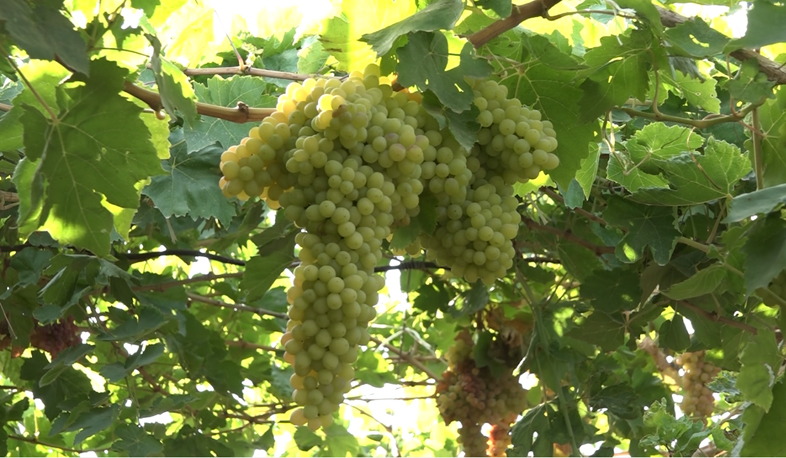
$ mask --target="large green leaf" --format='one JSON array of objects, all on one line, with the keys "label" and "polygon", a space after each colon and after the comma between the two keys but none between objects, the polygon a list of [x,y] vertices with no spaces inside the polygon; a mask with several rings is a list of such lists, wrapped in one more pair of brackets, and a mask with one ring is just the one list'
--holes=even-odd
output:
[{"label": "large green leaf", "polygon": [[235,212],[232,205],[223,195],[217,184],[219,175],[218,169],[223,148],[213,145],[208,146],[188,155],[186,143],[182,141],[175,143],[171,150],[170,160],[162,162],[167,175],[154,177],[142,192],[151,198],[156,206],[165,217],[189,215],[193,218],[216,218],[225,225],[229,223]]},{"label": "large green leaf", "polygon": [[645,247],[649,246],[652,252],[654,260],[662,266],[668,263],[680,233],[676,226],[676,216],[675,209],[640,205],[620,197],[613,197],[608,200],[608,205],[603,214],[604,219],[609,223],[615,226],[627,229],[627,232],[618,245],[616,251],[617,257],[624,262],[634,262],[642,256]]},{"label": "large green leaf", "polygon": [[671,183],[671,189],[657,188],[653,189],[639,188],[632,198],[637,201],[654,205],[665,205],[674,206],[698,204],[729,196],[737,182],[751,170],[750,162],[746,154],[741,154],[737,147],[728,143],[711,139],[708,142],[703,155],[684,153],[666,160],[653,161]]},{"label": "large green leaf", "polygon": [[673,285],[667,290],[662,293],[671,299],[678,300],[692,298],[719,291],[718,288],[727,277],[728,270],[720,265],[714,265],[698,272],[686,280]]},{"label": "large green leaf", "polygon": [[154,51],[151,60],[151,64],[163,107],[173,119],[177,119],[177,110],[181,113],[188,125],[193,127],[197,119],[196,99],[194,91],[185,74],[174,64],[161,57],[161,45],[158,39],[151,35],[146,35],[153,46]]},{"label": "large green leaf", "polygon": [[752,7],[748,12],[748,26],[745,36],[731,41],[726,48],[726,53],[741,48],[758,48],[767,45],[786,41],[786,30],[783,26],[786,21],[786,5],[780,4],[765,0],[757,0],[752,3]]},{"label": "large green leaf", "polygon": [[779,185],[736,196],[731,201],[727,216],[723,222],[728,223],[738,222],[757,214],[766,213],[770,213],[778,207],[786,202],[786,184]]},{"label": "large green leaf", "polygon": [[[786,91],[780,90],[775,93],[775,99],[769,100],[758,108],[760,125],[760,129],[765,135],[762,139],[761,143],[764,166],[763,178],[765,186],[769,187],[786,183]],[[749,139],[748,149],[752,151],[752,143]]]},{"label": "large green leaf", "polygon": [[44,2],[30,3],[23,0],[6,0],[0,10],[0,20],[5,21],[4,27],[18,46],[26,51],[31,58],[38,59],[53,60],[58,58],[66,65],[76,71],[86,74],[90,73],[90,65],[86,50],[86,44],[69,20],[57,9],[57,2],[51,3]]},{"label": "large green leaf", "polygon": [[693,17],[685,21],[675,27],[667,29],[664,34],[668,40],[670,45],[675,48],[682,54],[697,58],[701,58],[712,57],[722,53],[725,45],[729,42],[729,38],[711,27],[703,20],[699,17]]},{"label": "large green leaf", "polygon": [[369,44],[378,55],[386,54],[393,46],[396,41],[400,36],[419,31],[431,32],[443,29],[452,29],[456,22],[460,17],[464,9],[461,0],[437,0],[408,18],[372,33],[364,34],[360,39]]},{"label": "large green leaf", "polygon": [[251,258],[246,265],[242,281],[240,285],[241,290],[245,292],[247,301],[252,301],[263,296],[286,268],[289,267],[296,258],[293,253],[295,243],[294,241],[297,231],[294,231],[278,241],[273,251],[266,252],[264,256],[256,256]]},{"label": "large green leaf", "polygon": [[464,77],[485,78],[491,73],[492,68],[487,61],[474,57],[474,49],[471,44],[465,43],[461,51],[459,66],[447,70],[449,53],[448,40],[442,32],[416,32],[408,35],[408,43],[398,50],[399,63],[397,67],[398,73],[398,82],[406,87],[416,86],[423,91],[427,89],[431,90],[445,107],[456,112],[461,112],[470,109],[474,96],[471,86],[465,81]]},{"label": "large green leaf", "polygon": [[782,270],[786,269],[786,223],[777,214],[761,220],[757,220],[754,226],[750,229],[748,239],[742,250],[746,254],[745,265],[745,282],[747,293],[751,294],[757,289],[768,285]]},{"label": "large green leaf", "polygon": [[[22,121],[25,127],[25,143],[27,159],[35,162],[35,169],[30,176],[30,166],[15,177],[15,183],[27,182],[35,185],[24,206],[25,211],[20,222],[26,235],[40,227],[48,230],[53,237],[62,242],[85,248],[101,256],[109,254],[110,234],[114,225],[114,216],[120,213],[118,209],[136,209],[139,201],[138,182],[161,172],[155,149],[150,140],[149,132],[139,116],[142,109],[119,95],[126,72],[107,60],[102,59],[91,62],[91,78],[84,80],[74,78],[85,84],[69,86],[58,100],[59,111],[56,122],[34,107],[26,104]],[[103,205],[103,199],[112,206]]]},{"label": "large green leaf", "polygon": [[[747,424],[740,456],[786,456],[786,441],[782,440],[783,432],[786,427],[786,382],[781,378],[772,389],[772,406],[768,412],[759,417],[756,424]],[[747,411],[742,420],[747,421]],[[752,406],[747,409],[755,409],[757,406]]]}]

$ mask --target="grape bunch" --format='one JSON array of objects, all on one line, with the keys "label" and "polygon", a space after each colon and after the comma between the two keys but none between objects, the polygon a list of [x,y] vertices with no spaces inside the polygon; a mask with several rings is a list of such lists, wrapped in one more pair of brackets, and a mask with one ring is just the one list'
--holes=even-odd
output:
[{"label": "grape bunch", "polygon": [[780,272],[778,276],[773,279],[768,286],[769,291],[764,288],[757,290],[757,294],[761,297],[764,304],[770,307],[778,306],[780,302],[777,297],[783,298],[786,294],[786,270]]},{"label": "grape bunch", "polygon": [[39,349],[50,353],[52,358],[56,358],[59,353],[68,348],[75,347],[82,343],[77,326],[75,325],[73,317],[69,317],[47,325],[40,325],[37,321],[30,335],[30,342],[32,346]]},{"label": "grape bunch", "polygon": [[[296,370],[291,379],[296,405],[290,421],[314,429],[329,425],[350,386],[359,349],[369,342],[368,324],[375,318],[379,291],[385,283],[373,270],[383,257],[383,249],[397,227],[407,226],[421,212],[420,199],[426,190],[437,198],[437,227],[433,234],[421,234],[405,251],[414,256],[422,252],[471,282],[481,279],[489,285],[511,268],[515,254],[512,243],[521,220],[511,185],[539,166],[549,170],[559,163],[552,152],[556,146],[551,124],[540,120],[540,114],[507,97],[506,89],[496,83],[476,82],[476,103],[486,102],[479,118],[493,116],[486,130],[495,137],[509,131],[509,120],[517,126],[502,140],[523,141],[488,154],[483,151],[497,146],[463,148],[420,104],[420,95],[393,91],[390,82],[373,63],[362,72],[352,72],[346,79],[314,78],[290,84],[278,100],[275,112],[249,131],[249,136],[222,153],[220,187],[224,196],[246,200],[256,195],[302,230],[296,237],[300,263],[294,270],[294,282],[287,294],[289,305],[287,330],[281,339],[286,359]],[[520,155],[538,156],[537,165],[521,168]],[[514,156],[518,164],[513,170],[499,160],[512,161]],[[548,163],[540,160],[543,151]]]},{"label": "grape bunch", "polygon": [[[436,388],[437,404],[441,414],[447,425],[456,420],[460,422],[459,439],[466,456],[505,456],[505,451],[509,442],[507,435],[510,425],[526,407],[526,392],[511,371],[503,374],[493,374],[489,367],[478,368],[472,358],[473,344],[470,334],[465,331],[459,335],[447,355],[449,367],[444,373]],[[487,423],[492,424],[492,434],[488,440],[481,434],[481,427]]]},{"label": "grape bunch", "polygon": [[682,378],[683,398],[680,408],[687,416],[705,417],[712,414],[714,407],[714,399],[712,390],[706,386],[720,371],[713,363],[705,361],[705,351],[689,352],[682,354],[677,362],[682,365],[685,372]]}]

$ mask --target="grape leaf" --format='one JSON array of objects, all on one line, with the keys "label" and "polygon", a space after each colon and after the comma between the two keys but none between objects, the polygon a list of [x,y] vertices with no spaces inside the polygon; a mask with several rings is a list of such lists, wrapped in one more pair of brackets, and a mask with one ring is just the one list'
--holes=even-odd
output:
[{"label": "grape leaf", "polygon": [[[514,77],[502,81],[510,89],[510,93],[527,105],[542,112],[543,119],[547,119],[554,124],[559,145],[555,152],[560,158],[560,166],[549,172],[549,176],[564,189],[568,188],[576,173],[582,166],[582,160],[590,154],[589,144],[597,136],[598,124],[594,122],[588,123],[577,122],[580,116],[578,101],[582,96],[582,90],[577,87],[575,70],[558,70],[548,66],[535,57],[524,56],[522,60],[526,65],[516,72]],[[529,40],[523,36],[521,40]]]},{"label": "grape leaf", "polygon": [[771,382],[776,378],[772,368],[760,363],[761,364],[744,364],[737,375],[735,386],[742,393],[745,400],[753,403],[763,408],[765,412],[770,410],[773,400],[773,396]]},{"label": "grape leaf", "polygon": [[161,44],[156,36],[145,34],[153,47],[154,52],[151,58],[151,64],[155,79],[161,99],[161,103],[170,117],[177,120],[177,109],[181,112],[188,125],[193,127],[197,120],[196,98],[193,89],[186,76],[180,69],[160,55]]},{"label": "grape leaf", "polygon": [[659,330],[659,342],[666,348],[678,352],[686,350],[690,344],[690,336],[688,332],[683,319],[681,315],[675,314],[672,320],[663,322]]},{"label": "grape leaf", "polygon": [[473,147],[477,140],[477,133],[480,128],[480,124],[476,121],[479,111],[473,104],[469,109],[458,113],[449,108],[442,106],[437,97],[431,90],[424,91],[422,106],[438,121],[440,129],[448,127],[456,140],[464,147],[469,150]]},{"label": "grape leaf", "polygon": [[637,201],[654,205],[692,205],[707,202],[730,195],[735,184],[752,169],[747,154],[741,154],[735,145],[709,138],[703,155],[684,153],[664,161],[659,160],[653,161],[671,183],[671,189],[657,188],[653,189],[639,188],[632,198]]},{"label": "grape leaf", "polygon": [[616,269],[611,271],[603,270],[595,271],[592,275],[582,281],[580,291],[582,296],[592,300],[595,309],[608,313],[633,310],[637,307],[641,293],[641,289],[639,285],[639,278],[637,274],[629,270]]},{"label": "grape leaf", "polygon": [[293,438],[298,448],[302,451],[307,451],[317,446],[321,446],[324,440],[306,427],[302,426],[298,427],[293,436]]},{"label": "grape leaf", "polygon": [[668,68],[668,61],[662,48],[656,46],[649,31],[634,31],[629,35],[612,36],[601,38],[600,46],[587,51],[584,61],[593,68],[582,73],[590,77],[581,84],[583,95],[579,103],[582,113],[581,120],[586,122],[597,118],[614,106],[621,106],[631,97],[645,101],[649,82],[648,72],[654,58],[660,68]]},{"label": "grape leaf", "polygon": [[380,0],[344,0],[341,4],[341,14],[328,20],[320,37],[325,50],[331,54],[337,61],[337,67],[342,70],[363,70],[366,65],[377,60],[377,55],[369,45],[359,40],[363,34],[377,31],[385,27],[401,21],[414,14],[416,10],[415,2]]},{"label": "grape leaf", "polygon": [[724,48],[730,39],[726,36],[711,27],[703,20],[699,17],[693,17],[672,28],[667,29],[664,33],[671,47],[677,49],[671,52],[676,52],[686,56],[698,58],[704,58],[713,57],[722,53]]},{"label": "grape leaf", "polygon": [[189,155],[184,141],[175,142],[171,150],[170,160],[162,162],[167,175],[154,177],[148,185],[143,189],[143,193],[151,198],[156,206],[165,217],[190,215],[193,219],[214,217],[227,226],[235,213],[234,208],[222,194],[217,184],[219,175],[218,168],[223,149],[215,145],[208,146]]},{"label": "grape leaf", "polygon": [[727,269],[719,265],[714,265],[698,272],[686,280],[673,285],[667,290],[661,292],[668,297],[675,300],[679,300],[686,299],[716,292],[723,292],[717,288],[726,280]]},{"label": "grape leaf", "polygon": [[325,437],[324,446],[330,456],[357,456],[360,449],[358,439],[343,426],[333,422],[331,425],[325,428]]},{"label": "grape leaf", "polygon": [[307,74],[314,74],[319,72],[324,67],[327,60],[330,56],[324,49],[323,44],[315,36],[304,39],[302,47],[298,53],[297,72]]},{"label": "grape leaf", "polygon": [[246,293],[246,301],[252,301],[263,296],[286,268],[289,267],[296,258],[293,253],[297,231],[293,231],[286,237],[281,240],[275,251],[269,252],[264,256],[254,256],[247,262],[241,283],[239,288]]},{"label": "grape leaf", "polygon": [[769,213],[782,204],[786,203],[786,184],[779,185],[762,189],[749,193],[741,194],[733,198],[730,204],[727,217],[722,222],[729,223],[737,222],[757,214],[765,213]]},{"label": "grape leaf", "polygon": [[4,20],[4,27],[19,47],[25,50],[32,59],[54,60],[58,57],[66,66],[86,75],[90,72],[90,64],[87,54],[86,44],[71,22],[51,4],[43,2],[29,4],[23,0],[6,0],[0,12],[0,20]]},{"label": "grape leaf", "polygon": [[[378,55],[386,54],[392,48],[399,37],[414,32],[432,32],[442,29],[451,30],[463,12],[463,3],[459,0],[437,0],[411,16],[394,24],[372,33],[362,35],[360,40],[369,44]],[[510,13],[510,0],[494,0],[508,3],[508,16]]]},{"label": "grape leaf", "polygon": [[[679,71],[674,74],[675,78],[665,72],[660,72],[660,80],[671,92],[684,99],[690,104],[703,109],[711,113],[720,113],[720,101],[717,97],[716,90],[717,81],[713,78],[705,78],[701,79],[693,76],[688,76]],[[659,123],[650,125],[661,125]]]},{"label": "grape leaf", "polygon": [[662,123],[653,123],[647,125],[625,142],[625,147],[630,154],[632,162],[636,164],[641,163],[641,167],[646,171],[656,172],[658,170],[651,166],[653,160],[665,160],[679,155],[685,151],[693,151],[704,143],[703,137],[694,134],[690,129],[680,126],[667,126]]},{"label": "grape leaf", "polygon": [[141,428],[135,425],[124,424],[117,427],[113,432],[120,440],[115,441],[112,447],[113,449],[127,452],[129,456],[135,456],[144,457],[159,454],[163,448],[161,442]]},{"label": "grape leaf", "polygon": [[472,87],[463,79],[467,77],[484,78],[491,73],[492,68],[486,60],[475,58],[474,49],[470,43],[466,43],[462,49],[458,66],[446,71],[448,63],[448,40],[442,32],[416,32],[408,35],[408,43],[398,50],[399,62],[397,67],[398,73],[398,82],[405,87],[417,86],[422,92],[430,88],[445,107],[456,112],[462,112],[471,108],[474,97]]},{"label": "grape leaf", "polygon": [[616,182],[622,185],[628,190],[633,193],[642,188],[654,189],[657,188],[667,188],[668,182],[659,175],[649,174],[643,171],[641,166],[633,168],[633,163],[627,170],[621,165],[617,154],[614,154],[609,157],[609,161],[607,165],[607,178]]},{"label": "grape leaf", "polygon": [[765,99],[774,97],[772,88],[776,85],[774,81],[769,81],[764,73],[759,73],[759,67],[758,63],[754,58],[743,62],[739,71],[736,77],[728,82],[726,86],[731,96],[736,100],[753,103],[758,103]]},{"label": "grape leaf", "polygon": [[[768,100],[758,109],[759,113],[760,129],[765,134],[761,141],[763,159],[764,163],[764,185],[769,187],[786,183],[786,91],[780,90],[776,92],[774,100]],[[752,151],[752,140],[747,140],[746,145],[748,150]]]},{"label": "grape leaf", "polygon": [[567,335],[574,338],[585,341],[598,346],[604,351],[613,351],[623,344],[625,339],[625,327],[621,320],[613,317],[597,310],[587,318],[578,326],[570,330]]},{"label": "grape leaf", "polygon": [[786,22],[786,5],[780,4],[765,0],[757,0],[752,3],[752,7],[747,13],[748,24],[755,24],[755,27],[748,27],[745,36],[731,41],[726,47],[724,51],[728,53],[737,49],[744,48],[758,48],[775,43],[786,42],[786,30],[783,26]]},{"label": "grape leaf", "polygon": [[137,209],[139,200],[138,182],[161,172],[155,149],[150,140],[149,132],[139,116],[142,109],[119,95],[127,71],[104,59],[91,61],[92,76],[85,80],[75,75],[73,79],[85,83],[74,87],[69,84],[65,92],[69,96],[59,98],[58,106],[61,111],[56,123],[31,105],[24,105],[25,142],[27,159],[37,164],[32,176],[18,178],[23,181],[30,179],[36,186],[31,194],[20,223],[25,235],[39,227],[46,228],[57,241],[85,248],[100,256],[109,254],[110,234],[114,224],[113,213],[102,204],[102,199],[115,206],[130,209]]},{"label": "grape leaf", "polygon": [[565,205],[569,208],[575,208],[580,206],[589,196],[597,174],[600,155],[600,149],[597,144],[591,143],[589,148],[590,152],[586,158],[582,159],[580,169],[576,171],[576,176],[570,183],[568,190],[565,194]]},{"label": "grape leaf", "polygon": [[[277,98],[263,93],[267,85],[262,79],[250,76],[234,76],[228,80],[215,75],[207,81],[207,86],[197,83],[193,86],[198,101],[226,107],[237,107],[240,102],[244,103],[250,107],[259,108],[275,107]],[[238,145],[243,138],[248,136],[250,127],[257,126],[258,122],[237,123],[202,115],[193,125],[184,126],[184,133],[189,152],[196,151],[218,142],[225,149],[232,145]]]},{"label": "grape leaf", "polygon": [[742,250],[746,254],[745,265],[745,282],[747,293],[751,295],[757,288],[767,287],[771,280],[777,276],[782,270],[786,269],[786,223],[775,213],[767,218],[757,220],[749,232],[747,241]]},{"label": "grape leaf", "polygon": [[642,256],[645,247],[649,246],[652,252],[654,260],[662,266],[668,263],[680,233],[676,227],[676,217],[674,209],[639,205],[619,197],[613,197],[608,199],[608,205],[603,214],[604,219],[609,223],[615,226],[628,229],[626,233],[617,246],[616,255],[621,261],[630,263],[634,262]]},{"label": "grape leaf", "polygon": [[759,417],[755,424],[751,424],[748,410],[759,408],[753,406],[749,407],[743,416],[743,420],[747,423],[740,456],[786,456],[786,441],[782,441],[784,428],[786,428],[786,383],[782,377],[772,389],[772,400],[770,410]]}]

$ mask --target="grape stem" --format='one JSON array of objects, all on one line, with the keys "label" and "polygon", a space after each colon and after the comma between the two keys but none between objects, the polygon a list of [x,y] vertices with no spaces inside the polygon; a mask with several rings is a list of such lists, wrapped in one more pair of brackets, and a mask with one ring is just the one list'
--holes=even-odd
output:
[{"label": "grape stem", "polygon": [[264,315],[284,319],[288,319],[288,316],[284,313],[275,312],[261,308],[253,307],[241,304],[232,304],[189,292],[186,296],[193,301],[199,302],[205,304],[225,308],[231,308],[240,311],[255,313],[259,315]]},{"label": "grape stem", "polygon": [[479,48],[498,36],[507,31],[512,29],[525,20],[536,17],[545,17],[548,10],[560,2],[562,0],[535,0],[525,4],[514,6],[510,16],[504,19],[498,20],[487,27],[476,32],[467,37],[468,41],[473,44],[474,48]]},{"label": "grape stem", "polygon": [[380,347],[385,347],[387,348],[409,364],[423,372],[431,378],[435,380],[441,379],[433,372],[429,369],[421,362],[414,358],[408,353],[402,351],[386,342],[384,343],[377,338],[372,336],[370,340],[376,343]]}]

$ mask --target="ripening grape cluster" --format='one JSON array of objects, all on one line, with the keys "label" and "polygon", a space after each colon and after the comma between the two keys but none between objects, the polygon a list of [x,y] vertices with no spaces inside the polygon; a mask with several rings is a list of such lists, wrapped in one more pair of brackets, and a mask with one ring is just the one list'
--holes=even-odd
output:
[{"label": "ripening grape cluster", "polygon": [[721,371],[713,363],[705,361],[705,351],[698,352],[690,352],[682,354],[677,362],[682,365],[685,372],[682,378],[683,398],[680,408],[687,416],[703,417],[710,416],[713,411],[715,402],[712,390],[706,386]]},{"label": "ripening grape cluster", "polygon": [[[471,336],[466,332],[462,332],[457,338],[447,355],[449,367],[444,373],[436,388],[437,403],[441,414],[447,425],[456,420],[460,422],[459,439],[466,456],[504,456],[509,442],[507,432],[511,424],[526,407],[526,392],[511,371],[501,375],[492,373],[489,367],[478,368],[472,358],[473,346]],[[481,434],[481,427],[487,423],[492,425],[492,434],[488,440]]]},{"label": "ripening grape cluster", "polygon": [[30,334],[30,344],[34,347],[47,352],[51,354],[52,359],[56,358],[59,353],[68,348],[75,347],[82,343],[78,329],[74,322],[73,317],[69,317],[47,325],[41,325],[36,322],[35,326]]},{"label": "ripening grape cluster", "polygon": [[406,226],[419,214],[422,194],[428,192],[437,198],[437,228],[433,234],[422,234],[406,251],[415,256],[422,252],[472,283],[478,279],[490,284],[512,266],[514,255],[513,242],[521,220],[511,185],[536,171],[553,169],[560,162],[553,153],[556,142],[551,124],[540,120],[540,114],[507,97],[506,89],[493,82],[475,82],[476,103],[484,106],[478,119],[490,139],[488,145],[481,143],[467,151],[422,108],[419,95],[393,91],[389,80],[372,63],[362,72],[353,72],[344,80],[334,78],[312,79],[290,84],[279,98],[275,112],[249,131],[249,136],[222,154],[220,187],[225,196],[246,199],[257,195],[272,209],[283,208],[283,215],[303,231],[296,236],[300,263],[294,270],[294,284],[287,293],[290,320],[281,342],[286,351],[284,359],[295,367],[291,381],[298,408],[292,412],[291,422],[315,429],[328,425],[350,387],[359,348],[369,342],[368,323],[376,317],[375,305],[385,281],[373,271],[382,258],[384,245],[396,227]]}]

